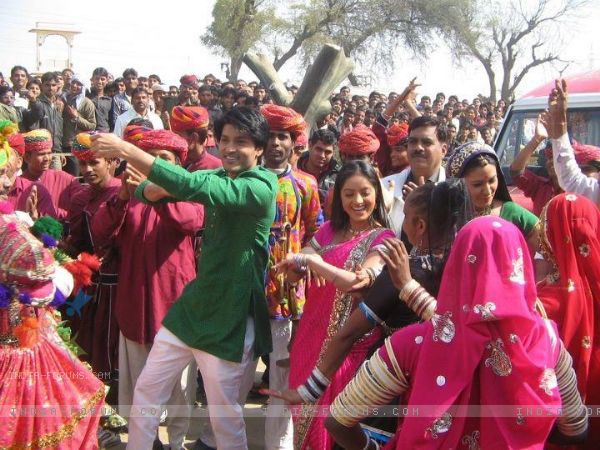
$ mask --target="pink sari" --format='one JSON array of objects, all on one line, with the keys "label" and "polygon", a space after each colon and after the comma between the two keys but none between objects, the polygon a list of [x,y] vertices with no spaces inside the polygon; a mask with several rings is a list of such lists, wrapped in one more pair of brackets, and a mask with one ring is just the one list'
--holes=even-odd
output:
[{"label": "pink sari", "polygon": [[[499,218],[488,216],[473,220],[462,229],[456,238],[445,269],[439,295],[436,315],[428,322],[408,327],[394,334],[379,352],[391,373],[401,369],[409,383],[408,411],[420,410],[418,414],[407,416],[395,437],[395,449],[542,449],[555,421],[561,401],[554,369],[561,349],[555,325],[535,312],[536,290],[532,264],[523,235],[515,226]],[[544,411],[540,415],[529,411]]]},{"label": "pink sari", "polygon": [[[291,388],[296,388],[305,382],[314,368],[321,360],[332,337],[340,330],[355,307],[352,297],[337,290],[331,282],[319,287],[313,283],[308,289],[304,311],[294,338],[290,356],[290,369],[289,384]],[[353,270],[356,265],[363,263],[369,253],[386,238],[393,237],[394,233],[390,230],[382,228],[366,231],[347,241],[332,245],[335,232],[327,221],[314,236],[311,245],[322,256],[323,260],[339,268]],[[319,406],[329,406],[337,395],[353,377],[365,358],[368,351],[378,340],[380,330],[376,329],[357,342],[333,377],[331,383],[318,402]],[[331,449],[334,443],[324,426],[325,414],[312,415],[311,407],[303,408],[302,414],[294,417],[294,448],[321,450]]]}]

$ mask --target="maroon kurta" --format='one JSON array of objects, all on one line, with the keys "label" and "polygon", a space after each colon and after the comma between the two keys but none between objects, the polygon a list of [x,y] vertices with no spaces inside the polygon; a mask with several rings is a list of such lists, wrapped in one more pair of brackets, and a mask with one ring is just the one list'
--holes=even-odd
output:
[{"label": "maroon kurta", "polygon": [[95,283],[85,291],[91,298],[75,312],[67,316],[77,342],[87,354],[82,357],[88,361],[99,378],[111,386],[107,399],[108,404],[116,405],[117,395],[116,383],[114,383],[118,360],[119,331],[114,310],[117,277],[116,266],[116,259],[107,248],[100,248],[88,225],[97,212],[100,206],[118,193],[122,181],[113,177],[104,189],[97,190],[85,185],[73,196],[67,217],[70,233],[68,242],[79,252],[83,251],[92,252],[103,258],[100,273],[94,277]]},{"label": "maroon kurta", "polygon": [[120,331],[128,339],[141,344],[151,344],[169,308],[181,294],[184,288],[196,275],[194,244],[195,233],[202,227],[204,218],[203,206],[197,203],[183,202],[146,205],[135,199],[124,201],[116,197],[101,206],[91,223],[93,233],[102,244],[114,245],[118,248],[119,256],[118,272],[121,282],[117,285],[115,310]]},{"label": "maroon kurta", "polygon": [[65,171],[49,169],[44,171],[40,177],[36,178],[26,170],[22,176],[30,181],[36,182],[44,186],[49,193],[54,207],[56,211],[56,218],[60,220],[66,219],[72,199],[76,193],[80,191],[83,187],[75,177]]},{"label": "maroon kurta", "polygon": [[31,191],[32,186],[36,185],[37,189],[38,207],[37,207],[39,215],[42,216],[48,215],[56,218],[56,212],[49,192],[44,186],[26,179],[19,176],[20,177],[16,177],[15,182],[7,197],[7,201],[12,205],[15,210],[26,212],[26,203]]},{"label": "maroon kurta", "polygon": [[199,170],[203,170],[214,169],[222,167],[222,161],[214,156],[210,154],[205,150],[198,160],[194,161],[187,165],[186,169],[190,172],[193,172]]}]

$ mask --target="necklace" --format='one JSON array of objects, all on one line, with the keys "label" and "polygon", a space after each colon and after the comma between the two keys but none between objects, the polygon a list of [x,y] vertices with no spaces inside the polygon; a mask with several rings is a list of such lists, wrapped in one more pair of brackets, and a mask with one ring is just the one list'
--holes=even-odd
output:
[{"label": "necklace", "polygon": [[370,226],[364,229],[358,230],[356,230],[352,229],[349,225],[348,229],[349,233],[354,237],[370,229],[372,228]]},{"label": "necklace", "polygon": [[491,205],[487,205],[487,206],[483,208],[483,210],[475,212],[475,216],[478,217],[483,216],[490,215],[492,211],[492,207]]}]

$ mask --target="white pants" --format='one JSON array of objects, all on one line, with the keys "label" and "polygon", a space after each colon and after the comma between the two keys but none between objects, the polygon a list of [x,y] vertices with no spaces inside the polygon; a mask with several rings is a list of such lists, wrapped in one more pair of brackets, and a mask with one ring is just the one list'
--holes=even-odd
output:
[{"label": "white pants", "polygon": [[[283,400],[271,397],[267,407],[265,423],[265,448],[268,450],[274,450],[293,449],[293,428],[291,415]],[[270,320],[273,345],[273,350],[270,354],[269,362],[269,389],[282,391],[288,389],[289,377],[289,368],[285,367],[280,367],[276,364],[278,360],[289,358],[288,346],[291,338],[292,323],[288,320]]]},{"label": "white pants", "polygon": [[[181,383],[175,383],[166,406],[168,417],[167,426],[170,448],[175,449],[182,448],[189,426],[189,407],[186,415],[186,405],[190,405],[194,398],[196,382],[196,365],[193,360],[183,371],[181,378]],[[134,395],[134,388],[148,358],[152,346],[148,344],[140,344],[125,337],[120,332],[119,341],[119,393],[118,398],[120,407],[119,411],[122,416],[129,417]]]},{"label": "white pants", "polygon": [[189,347],[163,326],[158,332],[144,368],[136,385],[129,424],[129,440],[127,448],[131,450],[151,449],[160,420],[160,409],[167,401],[173,388],[183,369],[194,358],[203,377],[212,428],[215,434],[216,443],[218,450],[241,450],[247,448],[247,443],[243,413],[243,408],[239,403],[240,391],[248,365],[252,363],[254,336],[254,324],[252,318],[248,318],[245,337],[243,354],[241,363],[226,361],[206,352]]}]

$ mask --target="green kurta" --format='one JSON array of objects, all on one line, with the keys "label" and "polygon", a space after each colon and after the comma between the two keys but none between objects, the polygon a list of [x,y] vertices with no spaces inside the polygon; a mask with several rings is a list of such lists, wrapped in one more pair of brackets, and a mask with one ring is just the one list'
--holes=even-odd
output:
[{"label": "green kurta", "polygon": [[265,291],[265,276],[268,259],[268,238],[271,225],[275,217],[275,200],[278,187],[277,177],[269,171],[259,166],[241,173],[234,179],[230,178],[223,169],[190,172],[157,158],[147,179],[164,188],[179,200],[197,201],[205,206],[205,227],[197,277],[187,285],[180,297],[171,308],[162,324],[190,347],[202,350],[229,361],[240,362],[243,355],[243,346],[248,315],[254,317],[255,333],[254,357],[268,353],[272,350],[270,326]]}]

